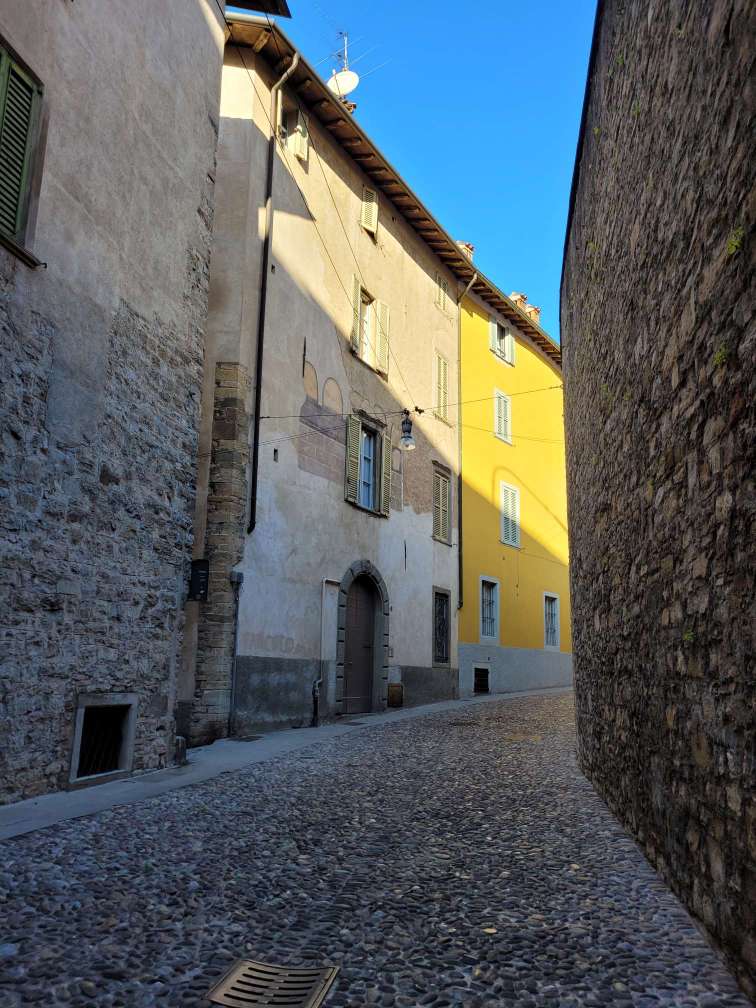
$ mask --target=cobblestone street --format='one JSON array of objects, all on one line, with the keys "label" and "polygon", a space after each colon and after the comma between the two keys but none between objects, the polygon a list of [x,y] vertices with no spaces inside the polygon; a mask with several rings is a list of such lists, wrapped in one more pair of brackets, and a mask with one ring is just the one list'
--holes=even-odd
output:
[{"label": "cobblestone street", "polygon": [[459,705],[459,709],[355,729],[347,736],[153,799],[7,841],[0,848],[0,1004],[5,1008],[31,1004],[91,1006],[205,1006],[203,994],[238,956],[284,963],[336,963],[342,970],[328,1006],[579,1006],[746,1006],[746,1000],[686,915],[575,768],[572,696],[563,694]]}]

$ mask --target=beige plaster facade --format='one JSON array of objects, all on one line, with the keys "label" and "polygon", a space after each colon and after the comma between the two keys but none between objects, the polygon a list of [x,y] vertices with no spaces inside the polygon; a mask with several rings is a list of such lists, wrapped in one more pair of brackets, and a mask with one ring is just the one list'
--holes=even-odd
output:
[{"label": "beige plaster facade", "polygon": [[[264,56],[232,42],[227,46],[223,75],[217,181],[217,203],[203,400],[195,556],[209,555],[211,587],[208,603],[191,603],[181,700],[194,708],[190,736],[195,743],[227,734],[235,666],[233,727],[239,732],[263,724],[306,724],[312,715],[312,683],[322,675],[320,714],[342,714],[344,614],[349,583],[362,573],[376,588],[376,668],[371,707],[385,707],[388,681],[403,682],[405,703],[457,695],[457,545],[456,538],[458,283],[383,193],[377,193],[379,209],[375,236],[360,224],[363,186],[374,186],[355,160],[314,115],[308,116],[309,150],[303,159],[281,144],[276,145],[273,188],[272,245],[267,291],[256,528],[248,535],[249,465],[239,442],[239,423],[251,441],[260,286],[271,87],[286,67],[273,68]],[[391,498],[388,518],[374,514],[345,501],[345,414],[370,417],[391,443]],[[383,377],[350,349],[355,274],[368,292],[390,307],[388,375]],[[451,526],[448,544],[433,538],[433,468],[447,471],[451,485]],[[449,662],[433,666],[434,588],[450,593]],[[448,360],[449,411],[446,422],[435,415],[436,353]],[[424,410],[413,415],[416,451],[398,451],[402,408]],[[238,631],[234,633],[235,602],[231,571],[244,575],[238,602]],[[283,113],[296,108],[297,92],[283,87]],[[439,273],[450,291],[442,308],[437,302]]]}]

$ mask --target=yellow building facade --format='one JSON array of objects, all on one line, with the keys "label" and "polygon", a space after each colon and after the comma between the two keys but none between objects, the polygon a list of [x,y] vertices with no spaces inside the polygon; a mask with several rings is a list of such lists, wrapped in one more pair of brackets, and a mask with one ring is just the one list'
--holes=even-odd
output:
[{"label": "yellow building facade", "polygon": [[460,438],[462,486],[460,524],[462,598],[459,625],[460,695],[478,692],[503,692],[570,685],[572,673],[562,375],[559,348],[539,329],[539,345],[524,333],[537,321],[537,310],[526,304],[524,296],[513,294],[510,300],[528,322],[521,328],[474,295],[465,296],[460,307]]}]

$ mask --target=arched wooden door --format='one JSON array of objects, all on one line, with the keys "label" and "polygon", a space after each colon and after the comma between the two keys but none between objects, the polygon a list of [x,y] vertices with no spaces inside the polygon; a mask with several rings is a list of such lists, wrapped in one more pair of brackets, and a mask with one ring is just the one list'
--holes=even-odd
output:
[{"label": "arched wooden door", "polygon": [[376,591],[370,579],[361,575],[353,581],[347,592],[345,643],[343,713],[361,713],[372,710],[372,690],[373,686],[376,603]]}]

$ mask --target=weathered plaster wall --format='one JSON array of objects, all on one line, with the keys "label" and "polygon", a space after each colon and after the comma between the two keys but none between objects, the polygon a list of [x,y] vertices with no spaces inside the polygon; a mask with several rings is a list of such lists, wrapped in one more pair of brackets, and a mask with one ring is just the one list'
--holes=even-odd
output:
[{"label": "weathered plaster wall", "polygon": [[159,18],[149,0],[119,4],[117,17],[109,4],[5,0],[0,11],[0,33],[43,81],[45,89],[41,170],[27,243],[48,268],[34,271],[0,249],[0,426],[0,541],[3,575],[0,585],[0,800],[12,800],[52,789],[67,781],[77,693],[134,692],[138,700],[135,769],[162,766],[172,758],[176,672],[192,534],[198,418],[213,199],[214,170],[223,32],[214,3],[203,0],[164,0]]},{"label": "weathered plaster wall", "polygon": [[753,65],[753,9],[739,0],[680,5],[609,1],[603,5],[566,259],[562,297],[574,640],[580,764],[661,872],[732,958],[748,991],[756,992],[754,746],[754,461],[756,398],[752,220],[755,204],[749,78]]},{"label": "weathered plaster wall", "polygon": [[[274,417],[262,421],[257,529],[244,539],[238,644],[240,696],[252,696],[257,685],[240,680],[257,677],[260,693],[274,694],[276,682],[292,682],[292,697],[308,697],[297,716],[272,708],[267,722],[291,723],[311,716],[312,661],[318,662],[321,648],[321,584],[324,577],[340,581],[353,563],[369,560],[384,579],[390,599],[389,663],[432,668],[432,585],[451,590],[452,642],[456,639],[456,548],[432,540],[432,461],[442,462],[456,472],[456,429],[433,417],[433,359],[436,346],[450,360],[450,401],[456,402],[457,315],[453,301],[445,312],[435,304],[435,271],[446,271],[388,201],[381,197],[377,240],[359,226],[360,203],[366,176],[311,115],[312,146],[306,163],[276,154],[272,264],[269,277],[262,414]],[[267,149],[270,68],[248,48],[243,56],[249,75],[234,48],[228,47],[224,75],[218,169],[218,194],[206,376],[214,359],[242,361],[253,376],[258,303],[265,154]],[[416,404],[427,410],[414,424],[419,448],[404,460],[395,452],[390,519],[370,515],[344,502],[344,421],[339,412],[360,409],[388,420],[396,447],[400,433],[398,411]],[[391,354],[388,382],[351,354],[348,343],[355,256],[368,290],[391,306]],[[199,650],[195,688],[197,710],[202,710],[210,683],[201,673],[203,655]],[[327,714],[337,695],[336,684],[328,679],[321,702]],[[196,717],[192,738],[207,739],[208,720]],[[198,551],[203,551],[204,504],[198,501]],[[208,423],[203,428],[201,456],[212,452]],[[202,415],[212,414],[212,391],[208,379]],[[294,180],[306,194],[306,206]],[[453,644],[451,667],[457,669]],[[457,289],[448,273],[450,292]]]}]

